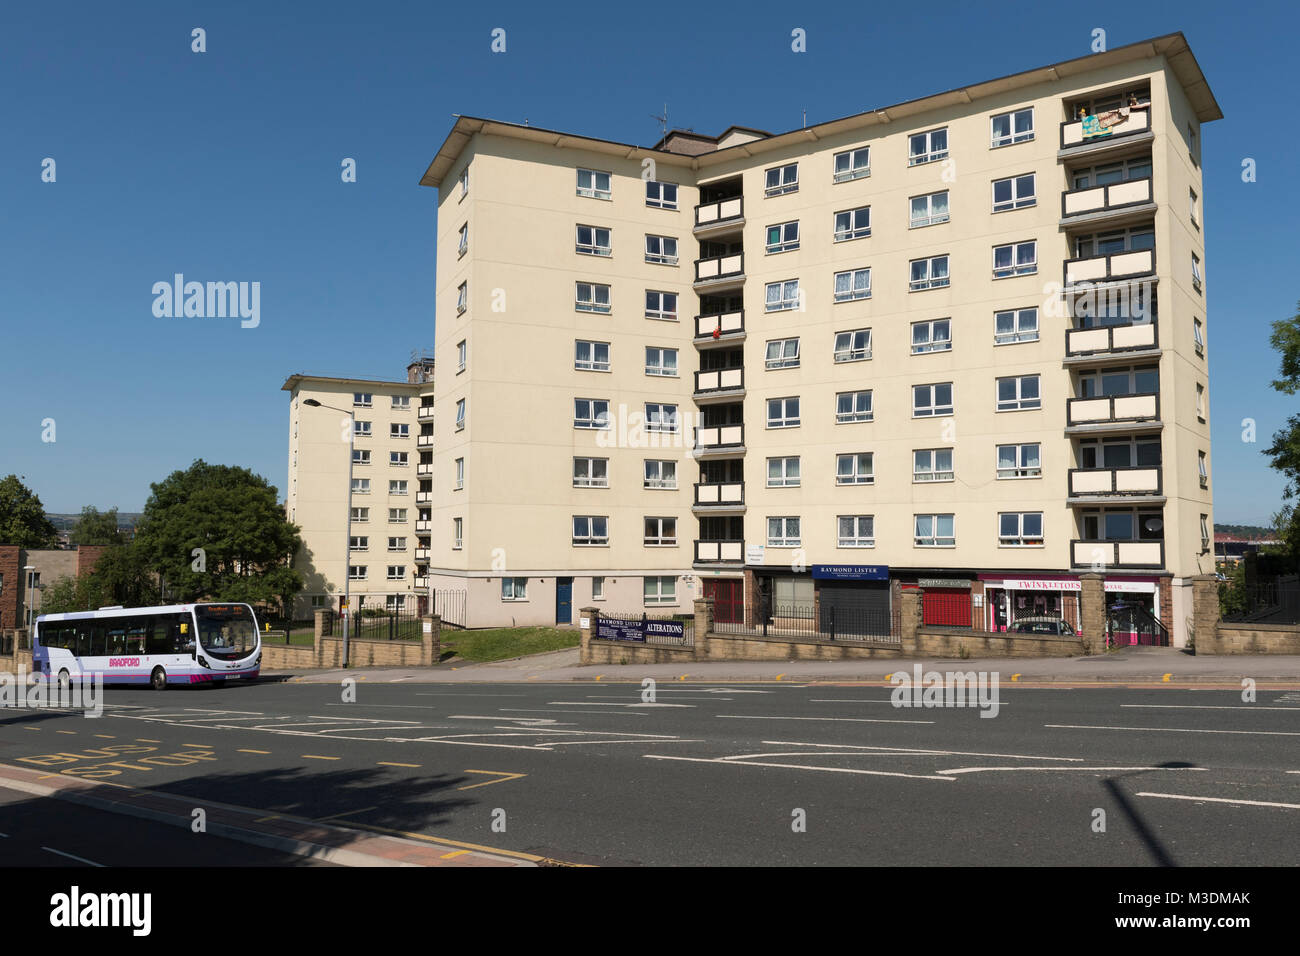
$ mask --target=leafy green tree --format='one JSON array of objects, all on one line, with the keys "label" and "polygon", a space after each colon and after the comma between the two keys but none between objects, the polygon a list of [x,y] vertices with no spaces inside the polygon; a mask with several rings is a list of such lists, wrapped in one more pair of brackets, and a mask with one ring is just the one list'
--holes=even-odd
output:
[{"label": "leafy green tree", "polygon": [[94,580],[92,575],[64,576],[46,586],[42,594],[40,614],[64,613],[91,610],[114,602],[105,601],[98,582]]},{"label": "leafy green tree", "polygon": [[16,474],[11,474],[0,481],[0,544],[15,545],[27,549],[41,548],[51,545],[55,539],[57,531],[52,522],[46,517],[44,508],[38,496],[25,486]]},{"label": "leafy green tree", "polygon": [[101,513],[93,506],[84,506],[80,517],[70,532],[70,542],[77,545],[95,546],[119,544],[125,542],[125,536],[118,528],[118,511],[116,507]]},{"label": "leafy green tree", "polygon": [[148,566],[145,554],[133,544],[118,544],[109,547],[102,553],[92,570],[78,577],[62,577],[46,588],[42,598],[41,613],[57,613],[91,610],[106,606],[145,607],[161,603],[158,575]]},{"label": "leafy green tree", "polygon": [[[1273,323],[1270,343],[1281,355],[1280,377],[1272,382],[1273,389],[1287,395],[1293,395],[1300,390],[1300,310],[1296,315]],[[1271,459],[1272,467],[1283,474],[1287,480],[1283,498],[1288,501],[1300,494],[1300,415],[1291,415],[1284,427],[1273,435],[1273,444],[1263,453]],[[1278,516],[1277,531],[1291,557],[1300,558],[1300,511],[1287,505]]]},{"label": "leafy green tree", "polygon": [[301,574],[291,566],[293,557],[302,544],[298,528],[288,521],[277,499],[277,489],[261,477],[242,467],[209,464],[197,459],[188,470],[174,472],[162,482],[154,483],[136,532],[135,543],[145,564],[161,574],[168,597],[181,601],[206,599],[255,603],[287,602],[303,588]]}]

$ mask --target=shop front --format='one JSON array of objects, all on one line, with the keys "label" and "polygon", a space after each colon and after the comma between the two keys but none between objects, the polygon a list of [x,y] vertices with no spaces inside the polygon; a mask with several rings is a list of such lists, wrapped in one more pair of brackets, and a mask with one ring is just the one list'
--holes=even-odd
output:
[{"label": "shop front", "polygon": [[[1040,575],[1032,577],[1009,577],[996,574],[984,574],[979,576],[984,585],[985,625],[989,630],[1001,632],[1012,630],[1029,619],[1063,621],[1078,633],[1081,619],[1079,602],[1082,586],[1079,578],[1066,575]],[[1106,579],[1104,587],[1107,608],[1119,603],[1143,609],[1158,621],[1160,617],[1158,578],[1126,578]]]}]

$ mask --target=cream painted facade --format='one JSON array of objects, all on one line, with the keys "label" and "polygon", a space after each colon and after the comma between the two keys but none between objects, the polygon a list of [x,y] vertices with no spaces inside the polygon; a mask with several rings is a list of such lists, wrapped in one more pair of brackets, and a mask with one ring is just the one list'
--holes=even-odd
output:
[{"label": "cream painted facade", "polygon": [[[433,454],[431,576],[437,587],[468,587],[470,625],[556,621],[556,580],[574,579],[572,606],[588,604],[593,575],[620,582],[611,609],[642,610],[637,579],[673,580],[673,600],[644,609],[685,613],[708,579],[743,578],[746,605],[760,581],[822,565],[888,566],[890,577],[1074,575],[1096,568],[1111,578],[1151,581],[1156,613],[1183,644],[1185,623],[1173,618],[1193,575],[1213,570],[1211,479],[1200,481],[1198,458],[1209,462],[1206,219],[1199,158],[1201,125],[1222,115],[1180,33],[780,135],[734,127],[717,139],[673,132],[653,150],[469,117],[459,119],[422,182],[438,188],[436,395],[445,422]],[[1155,295],[1154,322],[1129,314],[1097,328],[1074,314],[1091,275],[1105,293]],[[649,403],[676,406],[681,431],[657,449],[633,425]],[[1141,107],[1085,137],[1078,109],[1131,93]],[[1000,477],[998,447],[1037,445],[1037,474]],[[1000,378],[1036,381],[1039,407],[999,411]],[[917,480],[915,452],[951,449],[951,478]],[[1041,532],[1014,546],[1002,539],[1002,514],[1041,515]],[[837,394],[870,390],[871,420],[838,422]],[[953,410],[918,416],[914,388],[949,385]],[[870,296],[837,302],[835,274],[870,269]],[[575,428],[577,399],[608,401],[610,429]],[[574,458],[607,458],[608,487],[575,486]],[[953,543],[919,544],[918,515],[951,516]],[[950,349],[915,351],[915,324],[947,321]],[[997,336],[997,313],[1037,311],[1035,335]],[[947,284],[915,288],[913,262],[946,256]],[[575,368],[578,340],[608,344],[608,370]],[[913,198],[946,192],[946,221],[914,221]],[[870,454],[870,482],[839,483],[840,456]],[[1033,193],[1013,192],[1012,208],[995,212],[995,182],[1033,175]],[[915,135],[942,129],[947,141],[932,162],[912,162]],[[608,313],[575,308],[578,283],[608,286]],[[865,207],[870,235],[837,239],[837,214]],[[607,543],[575,544],[574,518],[606,518]],[[799,484],[769,487],[769,459],[799,458]],[[577,252],[580,225],[609,230],[609,255]],[[647,459],[674,462],[676,487],[645,487]],[[1027,260],[1034,242],[1034,269],[995,276],[996,246]],[[769,342],[798,339],[798,365],[769,368]],[[769,427],[769,402],[798,398],[798,425]],[[869,354],[836,354],[837,334],[870,329]],[[647,317],[647,291],[676,294],[676,319]],[[647,349],[676,349],[676,376],[647,373]],[[675,544],[646,544],[647,518],[675,519]],[[645,179],[677,185],[676,209],[650,205]],[[769,252],[769,229],[797,221],[797,249]],[[866,149],[867,173],[836,176],[836,154]],[[648,235],[676,239],[675,263],[647,261]],[[840,518],[870,518],[870,536],[844,547]],[[798,281],[794,309],[768,309],[771,286]],[[525,601],[502,600],[502,576],[528,578]],[[609,175],[608,196],[594,194],[605,180],[578,180],[580,169]],[[772,170],[791,166],[798,176],[768,190]],[[1106,513],[1133,511],[1131,535]],[[1007,138],[993,121],[1012,113]]]},{"label": "cream painted facade", "polygon": [[[292,375],[281,388],[290,393],[289,424],[289,460],[286,509],[289,520],[299,525],[304,545],[294,564],[306,577],[294,614],[308,617],[313,607],[340,607],[347,564],[343,544],[348,540],[351,565],[365,574],[349,582],[353,607],[394,606],[418,610],[428,590],[426,569],[431,528],[427,514],[431,497],[431,459],[433,424],[433,363],[416,363],[409,366],[407,382]],[[348,527],[350,412],[358,423],[352,444],[354,450],[351,538]],[[306,400],[320,401],[322,407],[307,406]]]}]

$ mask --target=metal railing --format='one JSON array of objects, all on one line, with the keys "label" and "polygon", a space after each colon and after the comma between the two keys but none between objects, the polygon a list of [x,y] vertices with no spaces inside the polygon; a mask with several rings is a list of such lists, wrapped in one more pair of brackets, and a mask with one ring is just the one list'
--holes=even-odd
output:
[{"label": "metal railing", "polygon": [[440,617],[442,625],[464,628],[466,624],[467,590],[462,589],[436,589],[430,592],[430,612]]},{"label": "metal railing", "polygon": [[806,639],[861,643],[900,643],[901,635],[894,629],[890,610],[886,608],[856,608],[831,605],[809,605],[766,604],[754,609],[748,623],[714,621],[714,633],[778,640]]},{"label": "metal railing", "polygon": [[1222,621],[1230,623],[1300,624],[1300,580],[1294,575],[1253,582],[1251,585],[1237,585],[1233,583],[1224,583],[1220,588],[1220,602]]},{"label": "metal railing", "polygon": [[352,637],[358,640],[405,640],[412,641],[421,639],[422,635],[421,617],[415,609],[404,608],[396,611],[362,609],[353,623],[353,632]]}]

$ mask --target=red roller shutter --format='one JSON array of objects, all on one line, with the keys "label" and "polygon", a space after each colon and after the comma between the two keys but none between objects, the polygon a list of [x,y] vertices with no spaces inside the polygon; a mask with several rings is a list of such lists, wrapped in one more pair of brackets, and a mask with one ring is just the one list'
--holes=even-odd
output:
[{"label": "red roller shutter", "polygon": [[972,624],[972,616],[971,593],[969,589],[945,588],[926,588],[923,597],[923,623],[927,625],[971,628]]}]

